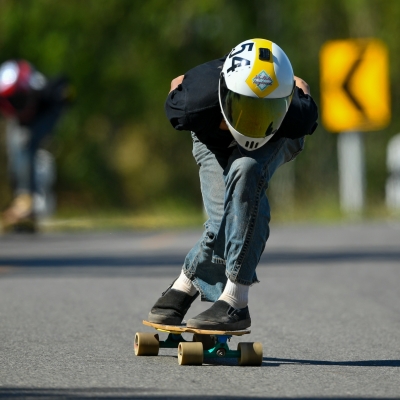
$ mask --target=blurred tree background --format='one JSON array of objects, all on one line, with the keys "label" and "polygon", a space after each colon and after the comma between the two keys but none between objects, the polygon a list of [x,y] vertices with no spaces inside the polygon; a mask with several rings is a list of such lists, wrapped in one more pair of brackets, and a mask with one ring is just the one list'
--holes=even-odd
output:
[{"label": "blurred tree background", "polygon": [[[219,57],[243,40],[254,37],[267,38],[279,44],[289,56],[296,74],[308,82],[315,101],[319,104],[319,50],[326,40],[365,37],[379,38],[388,45],[390,54],[391,87],[393,116],[391,124],[383,131],[365,133],[367,177],[368,185],[367,198],[368,208],[381,207],[384,202],[386,144],[391,137],[399,132],[400,119],[396,111],[400,103],[399,66],[400,45],[399,38],[400,0],[100,0],[0,0],[0,62],[10,58],[25,58],[50,77],[63,71],[70,77],[77,91],[77,101],[64,116],[49,146],[57,161],[57,188],[58,207],[61,212],[85,216],[88,212],[111,211],[141,213],[152,209],[174,207],[201,212],[201,198],[196,166],[191,155],[191,139],[188,132],[175,132],[164,115],[164,102],[172,79],[198,64]],[[276,204],[278,213],[296,207],[306,218],[307,210],[338,209],[338,189],[336,145],[337,136],[326,132],[321,123],[316,133],[307,140],[305,151],[297,160],[278,173],[271,187],[271,201]],[[11,197],[6,177],[4,134],[1,133],[0,206],[4,208]],[[365,82],[376,85],[380,82]]]}]

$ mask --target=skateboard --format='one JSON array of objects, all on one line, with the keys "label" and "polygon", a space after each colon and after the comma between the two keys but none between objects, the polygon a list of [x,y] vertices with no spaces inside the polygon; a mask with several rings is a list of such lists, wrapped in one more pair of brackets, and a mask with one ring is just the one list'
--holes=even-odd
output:
[{"label": "skateboard", "polygon": [[[211,358],[237,358],[239,365],[246,366],[259,366],[262,364],[263,354],[262,344],[258,342],[242,342],[238,344],[237,350],[231,350],[227,343],[234,336],[242,336],[250,333],[250,330],[230,331],[208,330],[186,327],[186,325],[163,325],[143,320],[144,325],[154,328],[158,331],[168,333],[167,340],[160,340],[158,333],[140,332],[136,333],[134,341],[134,350],[136,356],[157,356],[160,348],[176,348],[178,351],[178,361],[179,365],[203,365],[204,359]],[[182,337],[182,333],[193,333],[193,341],[187,341]]]},{"label": "skateboard", "polygon": [[37,229],[37,225],[35,220],[31,217],[27,217],[15,223],[8,223],[3,217],[2,226],[2,231],[5,233],[36,233]]}]

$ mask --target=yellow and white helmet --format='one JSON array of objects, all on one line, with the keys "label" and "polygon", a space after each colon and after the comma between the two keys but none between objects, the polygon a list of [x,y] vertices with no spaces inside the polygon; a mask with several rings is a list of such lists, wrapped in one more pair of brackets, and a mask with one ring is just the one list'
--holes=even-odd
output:
[{"label": "yellow and white helmet", "polygon": [[256,150],[268,142],[280,126],[290,105],[295,85],[293,70],[289,59],[280,47],[271,41],[263,39],[249,39],[236,46],[227,57],[224,63],[219,83],[219,100],[223,116],[232,135],[240,146],[250,151]]}]

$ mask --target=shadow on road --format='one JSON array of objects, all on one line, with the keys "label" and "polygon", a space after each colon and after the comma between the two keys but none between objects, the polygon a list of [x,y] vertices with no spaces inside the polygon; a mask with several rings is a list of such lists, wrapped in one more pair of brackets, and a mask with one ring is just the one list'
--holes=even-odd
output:
[{"label": "shadow on road", "polygon": [[[61,398],[64,400],[74,399],[72,400],[97,399],[107,400],[132,399],[161,400],[177,400],[187,399],[189,396],[181,395],[168,394],[164,390],[151,388],[152,390],[136,388],[71,388],[67,389],[55,388],[22,388],[14,387],[6,388],[4,387],[0,389],[0,399],[17,399],[22,398],[43,399],[54,399]],[[236,396],[190,395],[190,399],[199,400],[199,399],[214,400],[230,400],[243,399],[243,396]],[[350,397],[319,397],[285,397],[284,400],[292,400],[321,399],[325,400],[338,399],[347,399]],[[246,396],[246,399],[271,400],[279,400],[284,398],[276,397],[258,397]],[[373,397],[351,397],[352,400],[376,400],[379,398]],[[164,392],[157,395],[145,393],[153,392]],[[380,400],[386,400],[385,398],[379,397]]]},{"label": "shadow on road", "polygon": [[353,361],[332,361],[310,360],[289,359],[273,358],[267,358],[263,357],[263,366],[275,366],[283,364],[302,364],[324,366],[349,366],[372,367],[400,367],[400,360],[375,360]]},{"label": "shadow on road", "polygon": [[[154,266],[181,265],[186,254],[166,254],[136,255],[135,254],[124,256],[46,256],[18,256],[0,257],[0,266],[29,267],[75,267],[79,266],[86,267],[141,267]],[[273,251],[264,253],[260,262],[268,265],[285,264],[291,264],[295,265],[304,264],[312,265],[313,264],[351,262],[396,262],[400,267],[400,251],[391,249],[378,249],[374,250],[334,251],[336,252],[281,252]]]}]

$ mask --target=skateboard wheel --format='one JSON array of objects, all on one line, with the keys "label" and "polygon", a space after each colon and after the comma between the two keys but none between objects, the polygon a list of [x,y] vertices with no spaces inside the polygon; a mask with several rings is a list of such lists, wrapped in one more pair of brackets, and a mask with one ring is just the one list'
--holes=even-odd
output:
[{"label": "skateboard wheel", "polygon": [[135,336],[134,343],[134,350],[136,356],[154,356],[158,355],[159,349],[159,338],[158,334],[150,333],[143,333],[138,332]]},{"label": "skateboard wheel", "polygon": [[214,347],[215,347],[216,342],[215,337],[212,336],[207,334],[201,334],[195,333],[193,336],[193,342],[201,342],[203,345],[203,350],[208,350],[213,348]]},{"label": "skateboard wheel", "polygon": [[202,365],[203,361],[203,346],[201,342],[180,342],[178,348],[178,359],[179,365]]},{"label": "skateboard wheel", "polygon": [[238,359],[239,365],[244,366],[259,366],[262,364],[263,356],[263,350],[261,342],[244,342],[238,344],[238,351],[240,351],[240,358]]}]

